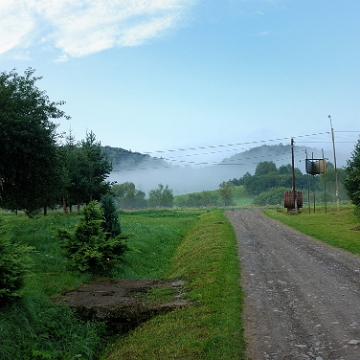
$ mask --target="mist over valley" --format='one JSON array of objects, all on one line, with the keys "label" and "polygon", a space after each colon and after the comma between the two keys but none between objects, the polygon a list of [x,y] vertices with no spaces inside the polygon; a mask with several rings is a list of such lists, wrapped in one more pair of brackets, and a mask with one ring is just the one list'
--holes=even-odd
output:
[{"label": "mist over valley", "polygon": [[[108,180],[120,184],[126,182],[130,182],[134,183],[137,190],[143,191],[147,194],[159,184],[168,185],[175,195],[218,189],[220,183],[234,178],[239,179],[247,172],[254,174],[257,164],[264,161],[273,161],[278,168],[282,165],[291,164],[291,145],[277,144],[279,145],[266,145],[258,146],[223,159],[216,164],[212,163],[200,165],[180,165],[175,162],[138,153],[129,152],[123,149],[106,147],[109,158],[113,163],[113,170],[110,174]],[[294,146],[295,167],[305,173],[305,161],[306,156],[304,147]],[[341,153],[336,153],[337,167],[346,166],[346,161],[350,158],[351,154]],[[308,158],[322,158],[322,149],[314,148],[307,148]],[[333,150],[324,150],[324,155],[327,160],[333,163]],[[117,155],[114,149],[118,150]]]}]

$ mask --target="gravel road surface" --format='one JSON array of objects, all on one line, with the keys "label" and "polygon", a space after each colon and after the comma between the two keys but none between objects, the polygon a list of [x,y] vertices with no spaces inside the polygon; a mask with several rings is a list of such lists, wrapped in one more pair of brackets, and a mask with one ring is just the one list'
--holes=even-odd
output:
[{"label": "gravel road surface", "polygon": [[277,359],[356,360],[360,359],[360,257],[329,246],[267,217],[258,210],[234,210],[226,213],[234,228],[237,235],[242,272],[242,285],[246,295],[244,312],[245,334],[248,344],[247,355],[252,360]]}]

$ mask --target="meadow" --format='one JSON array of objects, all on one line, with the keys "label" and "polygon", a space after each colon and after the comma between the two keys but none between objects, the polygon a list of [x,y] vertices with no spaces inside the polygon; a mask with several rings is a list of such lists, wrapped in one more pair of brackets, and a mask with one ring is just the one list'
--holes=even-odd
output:
[{"label": "meadow", "polygon": [[[238,282],[240,275],[235,236],[231,227],[221,210],[147,210],[145,211],[121,212],[120,217],[123,233],[127,234],[129,250],[124,256],[122,263],[108,275],[113,278],[180,279],[186,281],[186,296],[191,305],[184,309],[154,318],[131,333],[114,336],[106,332],[104,324],[95,322],[82,322],[75,316],[74,312],[65,306],[56,305],[51,299],[62,293],[92,280],[92,275],[70,271],[57,234],[59,228],[74,229],[80,218],[77,214],[64,215],[56,212],[49,213],[47,217],[28,218],[22,214],[1,213],[6,229],[12,239],[33,247],[31,254],[32,270],[25,282],[24,297],[15,304],[3,308],[0,314],[0,360],[19,359],[159,359],[176,358],[197,359],[201,358],[212,359],[240,358],[243,350],[241,314],[242,294]],[[155,298],[164,295],[154,293]]]},{"label": "meadow", "polygon": [[[169,279],[185,281],[184,297],[188,302],[188,306],[163,315],[156,316],[127,334],[111,334],[107,332],[103,323],[79,320],[73,311],[50,300],[58,295],[94,279],[91,275],[70,270],[57,233],[59,228],[74,230],[82,215],[75,213],[66,215],[51,211],[48,216],[31,219],[22,214],[0,213],[4,226],[11,239],[33,247],[31,254],[32,270],[26,278],[23,299],[0,310],[0,360],[27,359],[100,359],[104,360],[127,359],[243,359],[245,343],[241,313],[244,295],[238,283],[241,276],[235,234],[222,209],[192,209],[148,210],[119,212],[122,232],[128,236],[127,243],[129,248],[118,267],[112,270],[107,277],[134,279]],[[354,213],[354,207],[349,204],[342,204],[339,212],[333,203],[326,207],[319,205],[315,213],[305,208],[297,215],[289,214],[281,206],[263,210],[266,215],[329,244],[360,255],[359,228],[360,220]],[[251,199],[238,197],[234,201],[240,204],[231,208],[248,208]],[[171,295],[167,292],[155,291],[149,295],[159,301]]]}]

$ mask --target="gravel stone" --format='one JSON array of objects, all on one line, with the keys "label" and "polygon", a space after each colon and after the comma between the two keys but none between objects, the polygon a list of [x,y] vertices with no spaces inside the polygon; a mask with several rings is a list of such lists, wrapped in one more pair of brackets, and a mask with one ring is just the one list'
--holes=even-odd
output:
[{"label": "gravel stone", "polygon": [[265,216],[260,210],[233,210],[226,213],[234,228],[237,238],[242,276],[241,283],[246,295],[244,309],[245,336],[248,344],[247,356],[254,360],[264,358],[265,353],[271,359],[290,359],[309,358],[315,360],[356,360],[360,359],[360,335],[358,322],[360,318],[360,257],[329,246]]}]

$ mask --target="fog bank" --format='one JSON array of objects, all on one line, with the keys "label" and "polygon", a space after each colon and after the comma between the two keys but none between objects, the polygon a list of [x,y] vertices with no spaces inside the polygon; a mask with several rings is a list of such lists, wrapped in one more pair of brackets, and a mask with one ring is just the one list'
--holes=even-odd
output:
[{"label": "fog bank", "polygon": [[[206,190],[216,190],[223,181],[240,178],[247,172],[253,175],[255,171],[257,164],[262,161],[274,161],[278,169],[282,165],[291,164],[291,149],[287,146],[280,147],[276,146],[262,146],[230,157],[225,159],[217,165],[205,166],[196,168],[188,166],[184,167],[169,165],[152,167],[143,165],[140,167],[127,168],[123,170],[117,169],[110,174],[108,180],[112,182],[115,181],[119,184],[126,182],[130,182],[134,183],[137,190],[142,190],[148,195],[149,191],[155,188],[160,184],[167,185],[172,190],[174,195],[178,195]],[[295,167],[305,173],[305,149],[295,147]],[[346,166],[346,162],[352,154],[336,153],[338,168]],[[318,158],[322,157],[322,150],[316,149],[308,149],[308,157]],[[325,150],[324,155],[329,161],[333,163],[333,152],[330,150]]]}]

